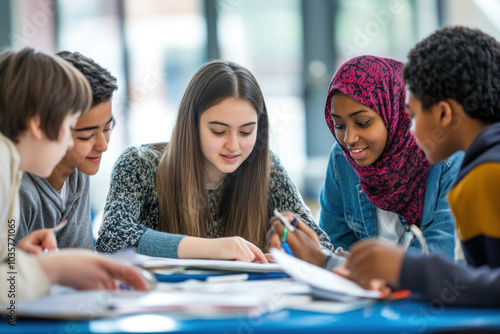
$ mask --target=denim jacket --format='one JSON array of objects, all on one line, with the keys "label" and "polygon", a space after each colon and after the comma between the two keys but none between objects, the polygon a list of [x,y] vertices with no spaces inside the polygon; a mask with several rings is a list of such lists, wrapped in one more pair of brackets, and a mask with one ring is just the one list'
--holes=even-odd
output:
[{"label": "denim jacket", "polygon": [[[319,226],[329,235],[333,247],[341,247],[347,250],[357,240],[377,237],[377,226],[376,207],[369,200],[363,191],[357,174],[351,167],[338,143],[335,143],[331,151],[325,183],[320,195],[321,211]],[[420,227],[425,238],[430,252],[438,251],[453,259],[455,242],[454,237],[454,218],[447,199],[447,195],[452,186],[464,156],[463,152],[458,152],[442,162],[434,164],[430,167],[424,201],[422,218]],[[415,237],[410,245],[410,249],[420,251],[421,245]],[[399,216],[401,222],[405,228],[405,233],[410,233],[404,218]]]}]

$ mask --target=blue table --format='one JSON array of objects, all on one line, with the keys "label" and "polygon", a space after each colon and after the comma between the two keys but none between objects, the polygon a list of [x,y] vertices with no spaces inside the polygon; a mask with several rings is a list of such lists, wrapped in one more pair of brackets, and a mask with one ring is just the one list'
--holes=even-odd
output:
[{"label": "blue table", "polygon": [[430,304],[416,301],[405,300],[393,302],[382,302],[357,310],[341,314],[326,314],[301,311],[285,310],[252,319],[244,318],[217,320],[190,320],[175,316],[152,314],[135,315],[86,321],[61,321],[18,318],[16,327],[8,325],[6,317],[0,317],[0,333],[4,334],[19,333],[44,333],[48,334],[71,333],[80,334],[93,333],[228,333],[249,334],[268,333],[272,334],[285,333],[427,333],[458,329],[466,329],[471,333],[478,333],[480,329],[493,329],[500,332],[500,309],[471,309],[443,307],[438,303]]}]

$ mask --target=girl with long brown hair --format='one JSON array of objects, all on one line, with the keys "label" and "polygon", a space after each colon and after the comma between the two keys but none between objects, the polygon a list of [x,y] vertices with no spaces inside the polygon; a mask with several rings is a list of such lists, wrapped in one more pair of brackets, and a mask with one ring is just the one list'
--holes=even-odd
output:
[{"label": "girl with long brown hair", "polygon": [[256,80],[248,70],[234,63],[226,61],[211,61],[202,66],[191,80],[181,102],[177,120],[170,143],[150,144],[126,149],[115,165],[99,237],[96,247],[99,252],[114,252],[130,246],[136,247],[139,253],[154,256],[188,258],[203,258],[251,261],[266,261],[261,249],[265,248],[265,238],[273,208],[293,212],[314,229],[325,246],[331,248],[328,238],[315,224],[297,189],[276,156],[269,152],[269,131],[267,111],[262,93]]}]

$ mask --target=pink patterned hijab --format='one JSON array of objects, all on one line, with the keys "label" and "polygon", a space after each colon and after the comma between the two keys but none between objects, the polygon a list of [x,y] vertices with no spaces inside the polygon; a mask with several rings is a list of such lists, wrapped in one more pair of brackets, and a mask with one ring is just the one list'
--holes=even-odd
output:
[{"label": "pink patterned hijab", "polygon": [[327,96],[325,111],[325,117],[330,130],[335,137],[334,122],[330,115],[331,98],[335,92],[339,91],[377,112],[382,118],[388,131],[388,136],[385,149],[379,158],[371,166],[360,166],[352,159],[347,150],[341,146],[348,161],[359,177],[362,188],[369,199],[375,206],[381,209],[399,214],[410,224],[420,226],[428,174],[430,163],[426,160],[424,152],[420,149],[410,132],[410,120],[405,110],[405,87],[401,77],[402,63],[392,59],[370,56],[360,56],[351,59],[346,62],[337,70],[332,79]]}]

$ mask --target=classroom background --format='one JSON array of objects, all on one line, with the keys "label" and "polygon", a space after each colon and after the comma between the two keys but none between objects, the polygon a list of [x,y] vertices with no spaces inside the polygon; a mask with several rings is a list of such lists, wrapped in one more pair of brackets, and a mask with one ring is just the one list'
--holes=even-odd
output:
[{"label": "classroom background", "polygon": [[108,188],[113,164],[125,147],[147,143],[169,141],[176,118],[177,108],[188,82],[199,66],[211,59],[221,58],[237,62],[251,70],[260,84],[266,100],[271,126],[271,149],[278,154],[316,217],[319,211],[318,198],[325,175],[329,152],[334,140],[324,121],[324,103],[329,82],[338,66],[353,56],[371,54],[405,61],[405,56],[412,46],[438,28],[449,25],[462,25],[479,28],[500,40],[499,0],[85,0],[0,0],[0,49],[29,46],[51,52],[62,50],[77,51],[93,59],[117,77],[119,88],[113,99],[113,112],[117,121],[108,150],[103,157],[100,170],[91,180],[94,231],[97,231]]}]

